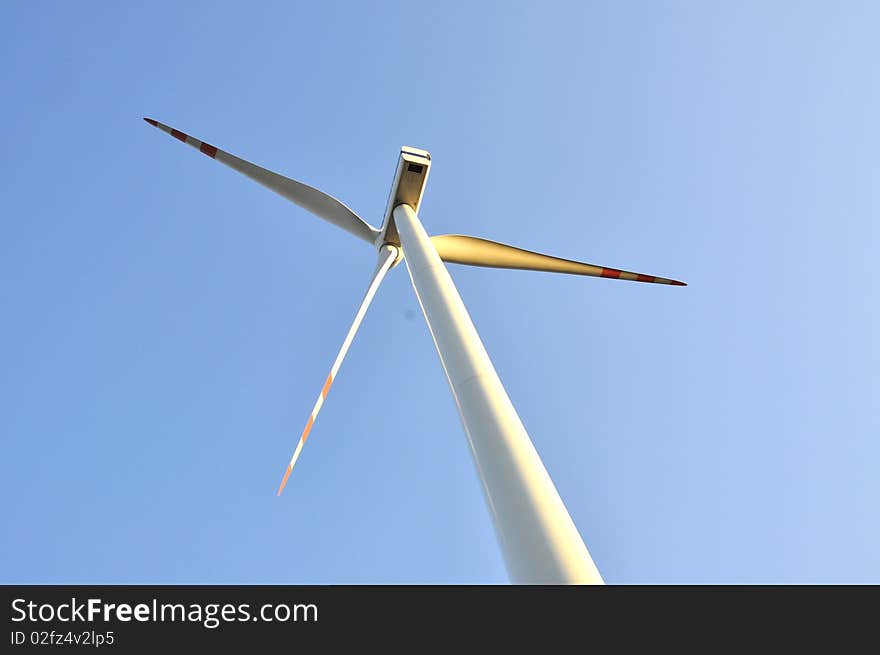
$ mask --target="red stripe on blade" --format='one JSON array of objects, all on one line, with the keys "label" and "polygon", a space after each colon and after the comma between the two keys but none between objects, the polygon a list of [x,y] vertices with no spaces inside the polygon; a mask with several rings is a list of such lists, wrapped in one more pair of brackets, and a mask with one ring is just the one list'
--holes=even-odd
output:
[{"label": "red stripe on blade", "polygon": [[158,123],[156,120],[149,118],[144,117],[143,121],[145,121],[149,124],[155,127],[158,127]]},{"label": "red stripe on blade", "polygon": [[645,275],[641,274],[637,274],[637,281],[642,282],[650,282],[652,283],[656,281],[656,278],[653,276]]},{"label": "red stripe on blade", "polygon": [[212,159],[216,157],[217,151],[218,149],[214,146],[203,142],[199,148],[202,153],[212,158]]},{"label": "red stripe on blade", "polygon": [[173,128],[171,130],[171,135],[176,138],[184,142],[186,142],[187,136],[186,134],[177,130]]},{"label": "red stripe on blade", "polygon": [[601,275],[602,277],[611,278],[615,278],[615,279],[620,277],[621,271],[616,269],[608,268],[603,268]]}]

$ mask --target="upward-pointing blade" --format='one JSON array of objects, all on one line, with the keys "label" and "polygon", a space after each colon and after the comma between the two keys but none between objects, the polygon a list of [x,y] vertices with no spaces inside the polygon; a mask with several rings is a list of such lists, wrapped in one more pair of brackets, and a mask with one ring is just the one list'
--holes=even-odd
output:
[{"label": "upward-pointing blade", "polygon": [[143,118],[146,122],[198,150],[209,157],[222,163],[250,178],[323,219],[372,244],[379,235],[379,231],[365,222],[354,212],[340,201],[325,193],[302,183],[258,166],[150,118]]},{"label": "upward-pointing blade", "polygon": [[518,269],[564,273],[681,286],[687,286],[684,282],[666,278],[638,273],[559,258],[476,237],[461,235],[443,235],[430,238],[441,259],[445,262],[487,267]]},{"label": "upward-pointing blade", "polygon": [[398,254],[398,249],[393,246],[387,245],[380,249],[379,258],[375,272],[351,326],[346,336],[312,410],[276,494],[280,496],[287,483],[292,470],[297,460],[332,384],[350,347],[354,337],[375,294],[386,274],[393,264]]}]

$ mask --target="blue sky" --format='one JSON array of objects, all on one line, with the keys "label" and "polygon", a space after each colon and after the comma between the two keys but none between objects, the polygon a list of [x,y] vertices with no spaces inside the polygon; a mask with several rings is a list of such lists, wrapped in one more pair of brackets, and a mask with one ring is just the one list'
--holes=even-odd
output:
[{"label": "blue sky", "polygon": [[0,243],[0,402],[2,522],[0,581],[7,583],[501,583],[507,579],[458,417],[404,267],[395,268],[378,294],[281,500],[274,491],[375,264],[364,244],[144,124],[148,115],[261,165],[324,189],[378,225],[400,145],[429,148],[434,162],[420,217],[430,233],[471,233],[571,258],[686,280],[687,289],[545,274],[451,267],[452,274],[519,413],[607,582],[880,582],[877,219],[880,214],[878,12],[875,3],[258,3],[6,3],[0,7],[4,138],[0,163],[4,207]]}]

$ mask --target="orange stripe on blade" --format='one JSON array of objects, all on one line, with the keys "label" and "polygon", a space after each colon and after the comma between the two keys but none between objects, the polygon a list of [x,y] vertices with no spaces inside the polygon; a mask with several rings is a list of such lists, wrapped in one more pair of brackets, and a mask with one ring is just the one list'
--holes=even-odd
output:
[{"label": "orange stripe on blade", "polygon": [[292,466],[288,466],[282,481],[280,485],[276,495],[280,496],[287,483],[292,470]]},{"label": "orange stripe on blade", "polygon": [[310,416],[302,434],[301,440],[304,444],[312,427],[314,422],[313,416]]},{"label": "orange stripe on blade", "polygon": [[326,398],[330,387],[333,381],[332,375],[329,374],[321,391],[322,398]]}]

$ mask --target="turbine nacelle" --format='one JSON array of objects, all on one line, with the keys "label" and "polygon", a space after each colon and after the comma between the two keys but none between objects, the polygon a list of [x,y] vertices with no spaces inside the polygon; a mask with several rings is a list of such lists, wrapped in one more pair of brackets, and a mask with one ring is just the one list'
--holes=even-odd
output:
[{"label": "turbine nacelle", "polygon": [[[400,247],[400,240],[394,220],[393,213],[394,208],[403,204],[408,205],[418,212],[430,168],[431,160],[429,151],[403,145],[400,152],[384,215],[380,234],[375,243],[377,247],[388,244]],[[395,263],[399,263],[399,258]]]}]

